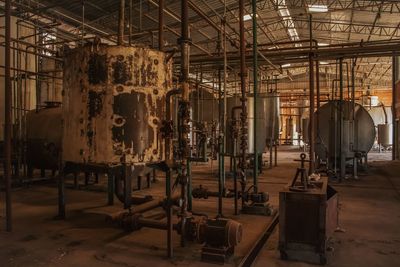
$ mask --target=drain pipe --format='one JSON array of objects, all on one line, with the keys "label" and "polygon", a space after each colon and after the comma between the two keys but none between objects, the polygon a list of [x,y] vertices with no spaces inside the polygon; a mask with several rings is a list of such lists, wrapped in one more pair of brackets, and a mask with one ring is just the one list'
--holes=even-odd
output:
[{"label": "drain pipe", "polygon": [[119,16],[118,27],[118,45],[123,45],[124,43],[124,31],[125,23],[124,25],[125,15],[125,0],[120,0]]},{"label": "drain pipe", "polygon": [[[242,109],[240,117],[241,122],[240,141],[241,156],[239,162],[242,192],[246,191],[245,190],[246,184],[246,172],[247,164],[246,160],[247,146],[247,137],[248,133],[247,124],[247,108],[246,85],[246,78],[247,74],[246,65],[246,47],[244,27],[244,0],[239,0],[239,18],[240,40],[240,68],[241,90],[241,105]],[[242,208],[244,205],[244,198],[242,198]]]}]

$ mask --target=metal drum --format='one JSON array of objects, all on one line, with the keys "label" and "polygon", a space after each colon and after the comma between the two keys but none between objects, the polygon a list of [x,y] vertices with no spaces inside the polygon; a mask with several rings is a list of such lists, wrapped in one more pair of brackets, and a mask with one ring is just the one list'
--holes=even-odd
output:
[{"label": "metal drum", "polygon": [[32,174],[33,168],[43,169],[50,169],[55,170],[59,168],[61,157],[62,131],[62,111],[59,104],[47,103],[46,107],[42,109],[28,112],[26,116],[27,138],[27,163],[30,174]]},{"label": "metal drum", "polygon": [[146,48],[138,47],[110,46],[101,44],[95,45],[90,44],[73,50],[66,54],[64,67],[63,126],[63,161],[79,163],[112,164],[120,163],[123,157],[129,163],[142,163],[159,161],[163,159],[162,143],[159,132],[161,121],[165,112],[165,96],[168,89],[172,88],[172,64],[166,62],[166,57],[164,53]]},{"label": "metal drum", "polygon": [[[353,119],[353,103],[349,101],[343,101],[343,130],[342,141],[343,145],[342,150],[346,158],[354,158],[354,152],[368,153],[372,147],[375,139],[376,133],[373,120],[366,109],[362,106],[358,104],[355,104],[354,115],[354,122]],[[320,159],[335,158],[339,158],[340,150],[340,101],[336,100],[333,100],[320,107],[319,113],[315,112],[314,115],[315,122],[317,114],[319,114],[319,137],[317,134],[317,128],[315,128],[316,143],[315,150]]]}]

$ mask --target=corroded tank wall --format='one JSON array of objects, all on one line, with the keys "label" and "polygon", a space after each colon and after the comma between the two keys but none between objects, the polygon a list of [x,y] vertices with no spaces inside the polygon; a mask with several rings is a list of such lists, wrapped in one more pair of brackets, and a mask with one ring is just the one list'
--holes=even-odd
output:
[{"label": "corroded tank wall", "polygon": [[163,154],[159,131],[161,120],[165,113],[165,97],[167,90],[172,88],[172,63],[166,63],[165,53],[141,47],[131,47],[100,45],[87,45],[87,46],[75,49],[66,54],[64,65],[63,128],[63,161],[83,163],[104,163],[108,164],[119,163],[124,154],[127,162],[136,163],[152,162],[162,160]]},{"label": "corroded tank wall", "polygon": [[[351,158],[354,157],[354,151],[368,153],[372,147],[375,139],[376,133],[374,123],[367,110],[362,106],[358,104],[355,104],[354,115],[355,116],[354,121],[352,120],[353,112],[353,103],[348,101],[343,101],[344,118],[343,125],[343,146],[342,148],[347,158]],[[330,101],[321,107],[318,113],[314,113],[314,121],[319,113],[320,133],[317,140],[315,150],[318,156],[322,159],[335,157],[339,157],[340,132],[339,121],[340,116],[339,111],[339,100]],[[317,130],[315,127],[315,135],[317,138]]]},{"label": "corroded tank wall", "polygon": [[58,169],[61,155],[62,133],[62,108],[58,105],[47,105],[46,107],[36,111],[36,110],[28,112],[26,116],[27,138],[27,162],[30,169],[34,168],[49,169]]}]

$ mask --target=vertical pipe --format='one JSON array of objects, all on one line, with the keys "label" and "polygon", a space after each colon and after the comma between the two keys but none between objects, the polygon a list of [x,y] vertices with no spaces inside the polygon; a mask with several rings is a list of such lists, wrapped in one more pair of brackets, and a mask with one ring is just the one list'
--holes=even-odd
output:
[{"label": "vertical pipe", "polygon": [[[246,60],[245,56],[246,50],[245,34],[244,29],[244,0],[239,0],[239,20],[240,42],[240,68],[241,90],[241,109],[242,107],[240,118],[241,122],[240,145],[241,152],[239,164],[241,180],[242,192],[244,192],[246,184],[246,168],[247,138],[247,113],[246,82],[246,78],[247,74],[246,65]],[[242,197],[242,205],[244,205],[244,200]]]},{"label": "vertical pipe", "polygon": [[[188,133],[190,116],[189,118],[189,68],[189,45],[190,41],[189,36],[189,23],[188,4],[188,0],[181,0],[181,37],[180,41],[181,49],[181,75],[182,97],[179,103],[181,125],[179,130],[180,132],[179,140],[181,157],[182,162],[181,163],[182,170],[181,177],[181,195],[182,199],[181,214],[182,214],[181,221],[181,232],[184,233],[186,231],[186,226],[188,199],[188,177],[190,177],[190,166],[190,157],[188,149]],[[186,240],[184,234],[181,234],[181,247],[185,246]]]},{"label": "vertical pipe", "polygon": [[171,199],[172,192],[171,185],[171,172],[169,169],[166,173],[166,194],[168,202],[167,207],[167,226],[168,224],[167,233],[167,252],[168,258],[172,258],[173,256],[172,236],[173,232],[173,228],[172,217],[173,213]]},{"label": "vertical pipe", "polygon": [[345,151],[343,147],[344,143],[344,114],[343,99],[344,95],[343,92],[344,88],[343,83],[343,58],[339,58],[339,90],[340,90],[339,95],[339,146],[339,151],[340,173],[340,180],[344,178],[345,174],[345,154],[344,156]]},{"label": "vertical pipe", "polygon": [[133,20],[133,0],[129,0],[129,44],[131,47],[132,43],[132,36]]},{"label": "vertical pipe", "polygon": [[310,149],[309,153],[310,153],[309,157],[310,159],[309,172],[310,174],[314,172],[315,160],[314,152],[315,148],[315,144],[314,121],[312,117],[312,114],[314,114],[315,99],[314,94],[314,72],[313,55],[312,51],[313,47],[312,34],[312,16],[310,13],[309,20],[309,26],[310,44],[309,65],[309,76],[310,98],[310,122],[309,137]]},{"label": "vertical pipe", "polygon": [[120,0],[119,16],[118,27],[118,45],[123,45],[124,41],[124,30],[125,24],[124,26],[125,14],[125,0]]},{"label": "vertical pipe", "polygon": [[396,81],[397,77],[397,58],[394,54],[392,57],[392,115],[392,141],[392,147],[392,160],[396,160],[397,158],[398,143],[397,140],[398,140],[397,133],[398,135],[396,122],[397,116],[396,110],[397,100]]},{"label": "vertical pipe", "polygon": [[85,28],[85,0],[82,0],[82,33],[81,37],[82,47],[84,44]]},{"label": "vertical pipe", "polygon": [[11,0],[7,0],[5,3],[5,48],[4,52],[5,64],[5,73],[4,71],[5,79],[5,109],[4,114],[5,114],[4,137],[4,151],[5,155],[4,170],[5,185],[6,199],[6,230],[10,232],[12,231],[12,225],[11,180],[11,156],[12,152],[11,141],[11,105],[12,99],[11,76],[10,72],[11,68],[11,48],[10,44],[11,40]]},{"label": "vertical pipe", "polygon": [[253,140],[254,144],[253,145],[254,155],[253,162],[254,160],[253,167],[253,185],[254,193],[257,193],[258,189],[258,162],[257,139],[257,105],[258,83],[258,55],[257,32],[257,0],[252,0],[252,6],[253,40],[253,87],[254,85],[253,92]]},{"label": "vertical pipe", "polygon": [[[224,166],[223,157],[224,157],[222,149],[222,143],[223,115],[223,105],[222,90],[221,69],[219,65],[218,72],[218,91],[219,113],[219,128],[218,149],[218,216],[222,218],[222,209],[223,201],[222,203],[223,191],[223,172]],[[220,37],[220,32],[219,35]]]},{"label": "vertical pipe", "polygon": [[164,47],[164,0],[159,0],[159,9],[158,7],[159,15],[159,19],[158,24],[159,22],[158,39],[158,47],[160,51],[163,51]]},{"label": "vertical pipe", "polygon": [[[355,74],[356,60],[354,59],[352,60],[351,77],[352,91],[351,95],[352,101],[352,129],[353,139],[352,137],[353,143],[353,151],[354,153],[357,151],[354,151],[355,147],[355,122],[355,97]],[[357,159],[354,154],[353,161],[353,178],[357,179],[358,178],[357,169],[358,171],[357,163]]]}]

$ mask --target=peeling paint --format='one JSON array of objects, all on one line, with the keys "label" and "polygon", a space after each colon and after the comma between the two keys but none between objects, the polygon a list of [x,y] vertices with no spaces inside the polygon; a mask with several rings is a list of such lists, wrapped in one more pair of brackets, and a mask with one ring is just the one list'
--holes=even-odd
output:
[{"label": "peeling paint", "polygon": [[139,47],[124,47],[101,45],[95,49],[89,45],[82,48],[77,48],[66,55],[64,67],[64,103],[63,108],[64,122],[63,161],[101,163],[112,164],[119,163],[123,154],[127,161],[132,163],[162,161],[162,144],[158,137],[160,123],[165,113],[165,93],[172,88],[172,63],[165,63],[165,54],[161,52]]}]

